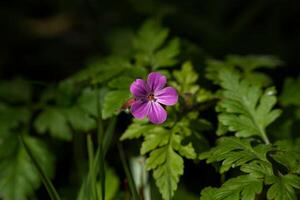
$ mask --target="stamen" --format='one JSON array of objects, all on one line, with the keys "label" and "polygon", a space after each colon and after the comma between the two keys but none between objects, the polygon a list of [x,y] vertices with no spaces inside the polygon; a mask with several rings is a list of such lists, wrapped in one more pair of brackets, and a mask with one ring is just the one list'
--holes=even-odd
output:
[{"label": "stamen", "polygon": [[155,101],[155,99],[154,94],[149,94],[147,97],[148,100],[151,101]]}]

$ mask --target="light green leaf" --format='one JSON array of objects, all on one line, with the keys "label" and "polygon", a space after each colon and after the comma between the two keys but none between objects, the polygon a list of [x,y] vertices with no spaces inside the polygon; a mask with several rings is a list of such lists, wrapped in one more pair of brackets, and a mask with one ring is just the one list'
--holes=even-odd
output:
[{"label": "light green leaf", "polygon": [[155,178],[157,187],[158,187],[162,195],[164,200],[170,200],[174,194],[174,192],[177,188],[177,183],[178,185],[180,175],[182,175],[184,166],[183,165],[183,159],[168,145],[165,146],[151,152],[150,156],[146,161],[146,168],[147,170],[151,169],[155,170],[153,172],[153,177]]},{"label": "light green leaf", "polygon": [[180,155],[185,157],[189,159],[195,159],[196,157],[196,153],[194,148],[191,142],[186,145],[183,145],[182,143],[183,137],[180,135],[173,135],[172,145],[174,149],[178,151]]},{"label": "light green leaf", "polygon": [[152,129],[146,134],[145,135],[145,139],[143,143],[142,142],[141,153],[143,155],[154,149],[163,145],[166,145],[169,141],[169,132],[165,129],[161,127],[155,127]]},{"label": "light green leaf", "polygon": [[128,139],[132,139],[142,137],[140,136],[145,135],[152,130],[155,126],[151,124],[147,124],[147,122],[146,121],[138,120],[134,120],[134,124],[133,122],[126,130],[120,138],[121,141]]},{"label": "light green leaf", "polygon": [[115,114],[119,113],[121,109],[123,104],[130,98],[130,95],[129,90],[118,90],[116,91],[109,91],[104,98],[102,113],[103,120],[104,119],[106,119],[114,115]]},{"label": "light green leaf", "polygon": [[207,187],[205,188],[201,191],[201,195],[200,200],[215,200],[215,197],[214,196],[218,190],[219,189],[211,187]]},{"label": "light green leaf", "polygon": [[175,87],[182,93],[189,93],[194,94],[199,88],[199,86],[195,84],[198,78],[198,77],[197,73],[193,70],[193,66],[192,66],[191,62],[185,62],[182,66],[181,70],[176,70],[173,72],[174,78],[175,76],[176,83]]},{"label": "light green leaf", "polygon": [[168,150],[168,145],[159,148],[151,152],[149,158],[147,158],[146,163],[145,165],[147,170],[155,169],[156,168],[160,165],[164,163],[166,159],[166,155],[167,156],[165,152],[169,151]]}]

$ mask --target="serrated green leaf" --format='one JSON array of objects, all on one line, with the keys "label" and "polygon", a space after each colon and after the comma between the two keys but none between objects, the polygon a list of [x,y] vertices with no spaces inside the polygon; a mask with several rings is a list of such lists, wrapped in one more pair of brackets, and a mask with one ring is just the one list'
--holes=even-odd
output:
[{"label": "serrated green leaf", "polygon": [[130,95],[129,90],[118,90],[114,91],[109,91],[104,98],[103,104],[102,115],[103,119],[106,119],[120,112],[122,106],[130,97]]},{"label": "serrated green leaf", "polygon": [[164,42],[168,35],[168,29],[162,28],[160,25],[159,21],[153,20],[147,20],[142,26],[139,30],[136,37],[135,37],[133,42],[134,46],[134,48],[140,51],[150,54],[159,48]]},{"label": "serrated green leaf", "polygon": [[273,145],[276,147],[270,156],[274,159],[279,163],[284,166],[291,172],[300,174],[299,165],[300,167],[300,150],[296,142],[287,141],[281,140],[283,141],[278,141]]},{"label": "serrated green leaf", "polygon": [[[146,162],[146,168],[149,169],[154,169],[153,174],[154,179],[155,177],[157,187],[158,187],[161,193],[164,200],[169,200],[174,195],[174,191],[177,189],[177,185],[179,181],[179,177],[183,174],[183,160],[177,153],[167,146],[166,146],[152,152]],[[148,161],[149,158],[149,163]]]},{"label": "serrated green leaf", "polygon": [[65,140],[70,140],[72,137],[71,131],[67,123],[68,123],[66,118],[62,110],[55,108],[48,107],[35,119],[34,125],[36,129],[39,133],[44,133],[48,131],[53,137]]},{"label": "serrated green leaf", "polygon": [[296,175],[290,174],[285,175],[280,177],[273,176],[268,178],[266,181],[268,184],[272,184],[267,193],[267,198],[270,200],[296,200],[297,198],[296,194],[295,189],[300,189],[300,177]]},{"label": "serrated green leaf", "polygon": [[156,168],[160,165],[164,163],[166,159],[166,155],[167,156],[165,152],[169,151],[168,150],[168,146],[163,146],[151,152],[149,158],[147,158],[145,165],[147,170],[155,169]]},{"label": "serrated green leaf", "polygon": [[266,143],[269,143],[265,132],[265,128],[277,118],[281,114],[280,110],[276,109],[272,109],[276,102],[276,98],[273,93],[275,93],[273,88],[268,89],[263,93],[261,89],[256,85],[251,85],[248,81],[244,80],[240,80],[240,76],[232,71],[224,70],[219,75],[221,81],[221,85],[223,89],[223,95],[224,99],[219,103],[218,108],[221,113],[219,116],[219,120],[223,125],[227,126],[230,131],[236,132],[236,136],[241,137],[248,137],[257,135],[261,137]]},{"label": "serrated green leaf", "polygon": [[175,86],[180,92],[181,93],[188,93],[195,94],[199,87],[196,83],[198,76],[196,72],[194,70],[191,62],[185,62],[182,66],[181,70],[175,70],[173,73],[174,77],[176,81],[177,82]]},{"label": "serrated green leaf", "polygon": [[167,45],[167,46],[161,49],[155,53],[151,60],[151,67],[152,65],[154,70],[155,69],[162,67],[168,67],[172,66],[177,63],[177,61],[176,57],[179,53],[180,44],[179,43],[179,39],[172,39]]},{"label": "serrated green leaf", "polygon": [[259,160],[267,162],[269,161],[266,158],[266,153],[271,150],[271,146],[262,145],[258,145],[254,147],[251,145],[250,141],[246,139],[242,139],[231,137],[222,137],[218,142],[217,146],[212,148],[210,151],[200,154],[200,159],[207,159],[207,163],[218,162],[222,162],[221,169],[220,167],[220,172],[223,173],[227,171],[231,168],[237,167],[249,162],[253,160]]},{"label": "serrated green leaf", "polygon": [[201,192],[200,200],[215,200],[215,197],[214,196],[218,190],[219,189],[211,187],[208,187],[204,188]]},{"label": "serrated green leaf", "polygon": [[210,80],[213,81],[214,84],[219,84],[220,82],[219,76],[219,72],[224,70],[225,69],[229,70],[233,70],[234,68],[235,67],[225,62],[220,61],[218,60],[210,59],[206,61],[206,66],[207,66],[205,70],[206,70],[205,77]]},{"label": "serrated green leaf", "polygon": [[161,27],[160,22],[156,20],[147,20],[142,26],[139,30],[136,36],[133,40],[133,44],[135,51],[135,58],[137,66],[150,66],[153,70],[157,69],[161,67],[168,67],[173,65],[177,63],[176,57],[179,53],[179,39],[174,39],[169,42],[170,43],[164,44],[168,36],[168,29]]},{"label": "serrated green leaf", "polygon": [[270,162],[266,162],[261,160],[256,160],[246,164],[242,165],[241,167],[241,171],[242,171],[249,174],[254,177],[259,178],[264,178],[268,176],[272,176],[273,175],[273,171],[272,166]]},{"label": "serrated green leaf", "polygon": [[146,121],[135,120],[126,130],[120,138],[121,141],[128,139],[131,139],[138,138],[152,130],[155,126],[151,124],[147,124]]},{"label": "serrated green leaf", "polygon": [[195,159],[196,157],[196,153],[194,148],[191,142],[185,145],[182,144],[183,137],[180,135],[173,135],[172,141],[172,145],[175,150],[179,152],[180,155],[189,159]]},{"label": "serrated green leaf", "polygon": [[[36,188],[41,184],[41,180],[38,172],[35,167],[32,163],[24,148],[20,142],[17,135],[11,135],[5,142],[6,145],[0,145],[0,152],[5,152],[5,155],[0,153],[1,160],[0,165],[0,193],[3,198],[7,200],[24,200],[29,199],[29,195],[31,195]],[[27,135],[24,139],[39,163],[43,169],[47,176],[52,176],[53,172],[53,156],[48,150],[43,142]],[[12,151],[7,151],[8,146]]]},{"label": "serrated green leaf", "polygon": [[166,145],[169,141],[169,132],[165,129],[161,127],[155,127],[145,135],[145,139],[143,143],[142,142],[141,153],[143,155],[154,149],[163,145]]},{"label": "serrated green leaf", "polygon": [[263,180],[247,175],[242,175],[235,178],[232,178],[225,182],[219,189],[215,191],[214,198],[216,200],[242,200],[240,199],[247,200],[255,200],[256,193],[257,194],[258,194],[262,192],[263,186]]}]

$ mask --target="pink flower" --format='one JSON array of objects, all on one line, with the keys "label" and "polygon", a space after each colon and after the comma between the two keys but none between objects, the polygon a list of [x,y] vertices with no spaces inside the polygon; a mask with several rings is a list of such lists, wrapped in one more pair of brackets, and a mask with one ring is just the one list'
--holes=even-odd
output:
[{"label": "pink flower", "polygon": [[135,98],[135,102],[131,105],[131,112],[135,118],[142,119],[147,116],[151,122],[155,124],[160,124],[164,122],[167,117],[167,113],[161,104],[169,106],[176,104],[178,100],[178,95],[176,91],[173,87],[165,87],[167,81],[166,77],[157,72],[153,72],[148,75],[147,82],[141,79],[137,79],[131,84],[130,89],[131,92]]}]

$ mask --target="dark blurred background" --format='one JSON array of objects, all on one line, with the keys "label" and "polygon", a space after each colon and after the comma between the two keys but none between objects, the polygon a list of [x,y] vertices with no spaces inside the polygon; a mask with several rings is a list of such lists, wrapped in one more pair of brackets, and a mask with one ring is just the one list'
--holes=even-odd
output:
[{"label": "dark blurred background", "polygon": [[[163,25],[170,28],[171,35],[180,37],[182,44],[181,60],[190,59],[197,63],[195,67],[202,68],[205,58],[211,57],[220,59],[229,54],[271,54],[279,57],[285,64],[271,73],[276,85],[280,88],[286,76],[295,76],[300,74],[300,0],[255,0],[251,1],[235,0],[185,0],[154,1],[148,0],[117,0],[111,1],[93,0],[16,0],[14,1],[1,1],[0,14],[1,29],[0,34],[0,79],[10,79],[16,77],[21,77],[44,84],[57,83],[85,66],[88,59],[108,55],[113,52],[121,52],[122,48],[126,49],[128,40],[145,20],[151,17],[162,17]],[[214,183],[214,179],[218,178],[213,168],[203,165],[194,165],[191,161],[187,161],[184,177],[182,179],[195,194],[200,192],[199,184],[195,184],[203,174],[207,174],[202,183],[203,187]],[[57,172],[59,178],[70,166],[58,163]],[[63,180],[58,179],[59,185],[63,185]],[[70,153],[71,146],[64,154]],[[111,160],[112,163],[120,161]],[[41,188],[41,193],[46,192]]]},{"label": "dark blurred background", "polygon": [[286,63],[285,67],[280,69],[280,74],[294,74],[299,72],[300,62],[299,56],[300,50],[300,0],[255,0],[251,1],[233,0],[222,1],[218,0],[189,0],[185,1],[173,0],[166,1],[136,0],[117,0],[111,1],[93,0],[16,0],[14,1],[1,1],[0,14],[1,29],[0,36],[0,73],[1,79],[8,79],[17,75],[34,80],[46,82],[51,81],[58,81],[66,77],[82,67],[88,58],[95,55],[102,56],[111,52],[110,46],[115,42],[124,42],[125,38],[147,18],[155,16],[163,16],[163,24],[170,29],[172,35],[181,37],[188,46],[181,54],[193,59],[197,59],[208,56],[220,58],[228,54],[270,54],[277,55]]}]

